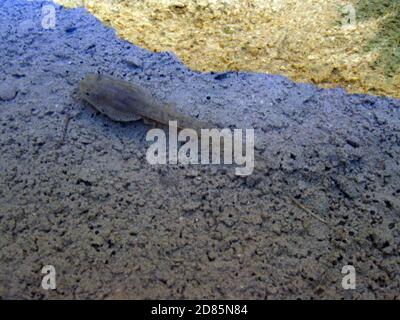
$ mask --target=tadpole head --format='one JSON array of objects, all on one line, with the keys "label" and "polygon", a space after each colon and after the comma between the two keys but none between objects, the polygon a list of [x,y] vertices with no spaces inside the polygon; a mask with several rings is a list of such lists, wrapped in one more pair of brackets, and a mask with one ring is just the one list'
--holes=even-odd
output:
[{"label": "tadpole head", "polygon": [[80,93],[84,99],[89,99],[95,93],[96,89],[98,86],[99,79],[99,75],[95,74],[89,74],[85,76],[85,78],[80,82],[79,87],[79,89]]}]

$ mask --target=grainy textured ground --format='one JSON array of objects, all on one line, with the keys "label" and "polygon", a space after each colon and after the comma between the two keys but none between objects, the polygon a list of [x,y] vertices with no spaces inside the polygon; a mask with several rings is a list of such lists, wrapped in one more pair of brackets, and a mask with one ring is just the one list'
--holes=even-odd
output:
[{"label": "grainy textured ground", "polygon": [[[49,298],[339,298],[399,298],[400,264],[399,254],[400,186],[400,101],[361,95],[348,95],[342,90],[323,90],[310,85],[296,84],[281,76],[245,73],[203,74],[191,72],[170,53],[153,54],[118,39],[115,34],[82,9],[67,11],[57,7],[57,26],[54,31],[41,28],[41,3],[3,0],[0,4],[0,153],[0,298]],[[160,101],[175,100],[179,109],[190,115],[224,125],[256,129],[258,151],[270,160],[264,171],[245,178],[235,177],[231,168],[196,166],[151,166],[145,161],[146,144],[143,138],[148,128],[144,123],[122,124],[110,121],[82,102],[77,94],[77,84],[87,72],[107,73],[142,85],[151,90]],[[54,265],[57,272],[57,290],[47,292],[40,287],[43,265]],[[341,288],[341,268],[347,264],[355,265],[357,273],[357,289],[346,291]],[[325,225],[297,207],[285,197],[290,194],[330,223]],[[64,145],[61,143],[65,120],[71,116]]]}]

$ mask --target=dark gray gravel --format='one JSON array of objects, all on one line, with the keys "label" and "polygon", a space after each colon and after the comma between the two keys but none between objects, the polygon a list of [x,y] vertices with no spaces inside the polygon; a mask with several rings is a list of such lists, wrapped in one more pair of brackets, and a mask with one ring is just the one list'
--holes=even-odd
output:
[{"label": "dark gray gravel", "polygon": [[[113,30],[108,29],[83,9],[65,10],[57,6],[57,23],[55,31],[41,28],[41,2],[1,0],[0,5],[0,279],[0,298],[42,299],[47,298],[244,298],[261,299],[286,298],[353,298],[394,299],[400,296],[399,222],[400,218],[400,100],[362,95],[348,95],[343,89],[327,90],[306,84],[297,84],[281,76],[247,73],[200,74],[189,70],[171,53],[151,53],[117,38]],[[231,168],[199,166],[150,166],[145,160],[146,145],[144,135],[149,127],[142,123],[124,124],[112,122],[81,101],[77,93],[78,82],[89,72],[106,73],[143,85],[162,101],[175,101],[180,110],[199,119],[227,126],[256,129],[257,149],[269,160],[264,172],[245,178],[234,177]],[[40,287],[43,265],[54,265],[57,272],[57,289],[49,292]],[[357,290],[343,290],[341,269],[346,264],[354,265],[357,273]],[[295,206],[286,198],[291,195],[330,223],[329,227]],[[70,119],[63,145],[64,123]]]}]

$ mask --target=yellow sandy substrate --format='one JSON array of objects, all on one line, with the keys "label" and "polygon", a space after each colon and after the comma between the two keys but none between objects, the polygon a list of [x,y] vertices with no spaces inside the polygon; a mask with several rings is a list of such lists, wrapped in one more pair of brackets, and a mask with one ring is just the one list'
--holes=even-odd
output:
[{"label": "yellow sandy substrate", "polygon": [[281,74],[299,82],[315,83],[323,87],[334,87],[341,86],[353,93],[366,93],[391,96],[400,98],[400,73],[390,79],[385,76],[384,66],[377,64],[379,52],[367,52],[363,49],[368,40],[373,38],[379,28],[379,21],[357,22],[354,27],[348,26],[343,27],[340,8],[349,4],[349,1],[333,0],[170,0],[55,0],[59,3],[69,7],[84,6],[94,15],[108,25],[116,29],[119,36],[135,44],[153,51],[174,51],[190,69],[202,71],[216,71],[237,70]]}]

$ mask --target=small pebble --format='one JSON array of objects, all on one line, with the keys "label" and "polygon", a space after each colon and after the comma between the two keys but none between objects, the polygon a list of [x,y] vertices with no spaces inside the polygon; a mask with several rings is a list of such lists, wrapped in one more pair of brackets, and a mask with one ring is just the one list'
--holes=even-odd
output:
[{"label": "small pebble", "polygon": [[131,58],[124,59],[123,62],[131,68],[142,68],[143,64],[142,60],[140,58],[136,57],[129,57]]},{"label": "small pebble", "polygon": [[11,100],[15,98],[17,94],[17,89],[15,85],[8,83],[2,83],[4,84],[0,84],[0,100],[2,100],[6,101]]}]

